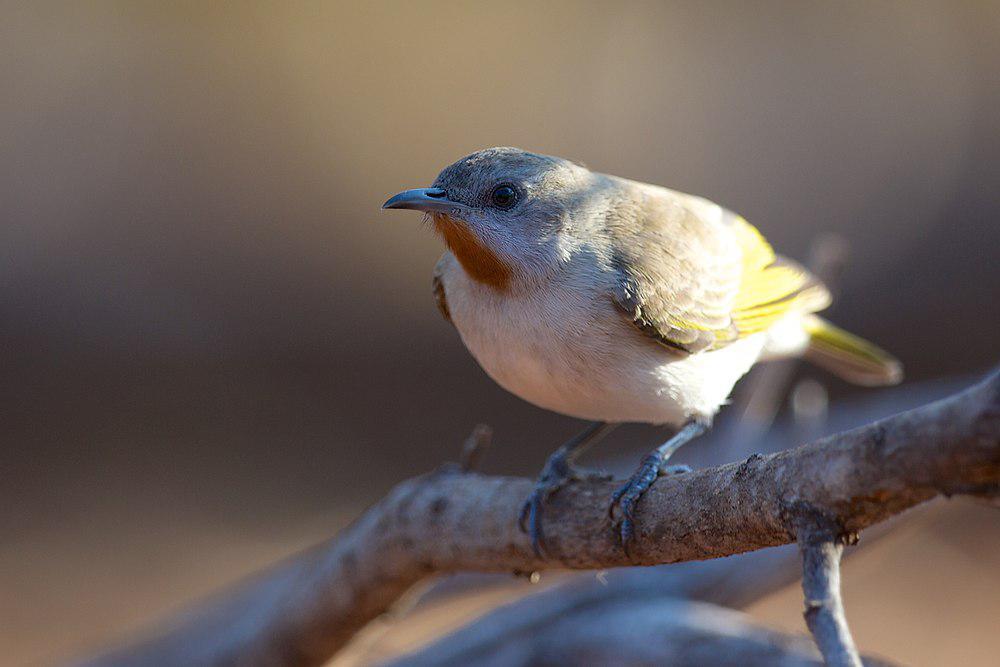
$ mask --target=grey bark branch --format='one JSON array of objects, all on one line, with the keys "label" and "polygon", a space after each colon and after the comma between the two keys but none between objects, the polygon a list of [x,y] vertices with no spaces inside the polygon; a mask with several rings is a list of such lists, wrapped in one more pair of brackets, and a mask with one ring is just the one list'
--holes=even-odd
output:
[{"label": "grey bark branch", "polygon": [[[518,645],[523,653],[533,655],[533,647],[548,645],[555,634],[570,652],[576,636],[587,633],[583,628],[566,621],[577,616],[603,618],[607,631],[629,632],[634,629],[631,614],[620,617],[613,612],[624,607],[636,609],[672,602],[677,610],[716,607],[744,607],[781,586],[797,581],[799,557],[790,545],[727,558],[644,568],[622,568],[602,573],[600,577],[583,573],[499,607],[414,653],[398,660],[399,665],[439,664],[478,664],[493,657],[501,647]],[[617,642],[620,649],[615,664],[639,664],[638,654],[650,651],[650,646],[629,647]],[[685,619],[659,616],[660,623],[675,621],[672,632],[675,637],[685,632]],[[383,664],[376,648],[374,655],[361,653],[357,664]],[[704,607],[687,608],[679,603],[683,600],[707,603]],[[813,649],[806,652],[811,661],[817,654]],[[549,646],[544,651],[554,653],[558,647]],[[566,659],[553,664],[571,664]],[[405,618],[401,632],[407,633]],[[663,659],[654,662],[666,664]]]},{"label": "grey bark branch", "polygon": [[[520,605],[541,628],[533,624],[476,623],[475,633],[459,634],[389,663],[388,667],[443,667],[473,665],[481,667],[531,667],[541,665],[669,665],[676,667],[711,665],[741,667],[780,665],[784,667],[817,667],[823,663],[809,637],[786,634],[762,628],[743,613],[700,602],[667,598],[626,599],[616,598],[581,608],[569,608],[558,614],[531,615],[531,611],[543,611],[546,603],[557,602],[552,595],[542,594],[547,600],[535,600],[533,605]],[[869,665],[885,664],[872,661]]]},{"label": "grey bark branch", "polygon": [[[658,596],[630,597],[618,595],[566,604],[560,590],[550,590],[512,604],[510,609],[503,608],[415,652],[384,663],[387,667],[462,666],[532,667],[538,665],[670,665],[674,667],[710,665],[783,665],[822,665],[821,656],[807,636],[780,633],[762,628],[744,613],[699,601]],[[888,661],[866,657],[865,667],[888,666]]]},{"label": "grey bark branch", "polygon": [[334,539],[284,563],[239,590],[182,617],[169,634],[99,660],[96,664],[273,664],[318,665],[330,657],[366,623],[383,612],[413,584],[431,573],[463,570],[528,572],[548,568],[600,569],[623,565],[647,565],[714,558],[795,542],[801,517],[822,515],[832,522],[838,535],[848,536],[939,494],[996,494],[1000,485],[1000,373],[993,373],[987,380],[952,397],[790,451],[660,479],[639,503],[636,540],[630,560],[623,552],[607,519],[607,504],[616,482],[588,481],[566,486],[547,505],[547,541],[551,561],[538,560],[516,522],[521,504],[532,488],[531,480],[445,471],[403,482]]},{"label": "grey bark branch", "polygon": [[861,667],[861,660],[848,626],[842,602],[840,579],[840,563],[844,545],[833,526],[819,516],[817,521],[804,520],[798,529],[798,540],[803,562],[802,586],[805,599],[804,618],[828,667]]}]

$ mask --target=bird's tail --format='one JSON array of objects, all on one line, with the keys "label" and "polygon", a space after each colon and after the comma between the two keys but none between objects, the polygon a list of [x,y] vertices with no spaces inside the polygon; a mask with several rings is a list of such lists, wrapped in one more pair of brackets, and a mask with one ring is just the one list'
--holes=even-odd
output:
[{"label": "bird's tail", "polygon": [[903,376],[902,364],[891,355],[870,342],[852,334],[815,315],[808,315],[804,321],[804,327],[810,338],[805,354],[806,358],[841,378],[852,383],[867,386],[878,386],[898,384]]}]

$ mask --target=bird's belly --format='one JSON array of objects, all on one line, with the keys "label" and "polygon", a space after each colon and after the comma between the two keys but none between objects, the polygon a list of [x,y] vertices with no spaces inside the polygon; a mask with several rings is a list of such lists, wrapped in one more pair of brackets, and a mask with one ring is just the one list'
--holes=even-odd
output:
[{"label": "bird's belly", "polygon": [[595,305],[577,317],[577,309],[561,310],[551,304],[518,304],[511,308],[456,299],[451,308],[452,318],[469,350],[488,374],[505,389],[540,407],[583,419],[616,422],[634,422],[679,424],[693,416],[712,416],[725,401],[736,381],[747,371],[759,355],[764,341],[748,338],[717,351],[681,357],[647,339],[630,326],[612,306]]}]

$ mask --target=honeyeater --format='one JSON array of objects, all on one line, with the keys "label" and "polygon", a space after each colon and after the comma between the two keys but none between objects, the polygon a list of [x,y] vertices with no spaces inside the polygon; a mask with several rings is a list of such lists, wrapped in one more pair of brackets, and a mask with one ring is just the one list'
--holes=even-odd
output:
[{"label": "honeyeater", "polygon": [[798,263],[776,254],[760,232],[741,216],[702,197],[592,171],[573,161],[511,148],[491,148],[466,156],[442,170],[430,188],[406,190],[385,201],[384,209],[415,209],[428,214],[447,249],[434,270],[433,287],[439,307],[483,369],[503,388],[538,406],[595,423],[551,454],[521,515],[521,527],[530,532],[536,553],[543,549],[542,512],[547,497],[582,473],[573,466],[574,457],[619,423],[639,422],[674,426],[676,434],[644,458],[636,473],[611,497],[610,510],[619,509],[621,542],[626,549],[634,535],[635,503],[665,470],[665,462],[677,448],[705,431],[737,381],[758,361],[802,355],[844,379],[867,386],[899,382],[902,367],[891,355],[814,314],[830,304],[829,290]]}]

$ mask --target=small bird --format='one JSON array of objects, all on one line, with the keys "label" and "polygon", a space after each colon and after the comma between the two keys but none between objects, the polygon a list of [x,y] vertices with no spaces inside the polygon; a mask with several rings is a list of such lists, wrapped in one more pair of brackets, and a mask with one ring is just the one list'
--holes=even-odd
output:
[{"label": "small bird", "polygon": [[634,536],[636,503],[660,475],[671,471],[665,463],[676,449],[706,431],[738,380],[758,361],[802,355],[846,380],[869,386],[893,384],[901,379],[901,364],[882,350],[813,314],[830,305],[830,294],[823,284],[796,262],[777,255],[759,231],[740,216],[704,198],[596,172],[569,160],[500,146],[473,153],[444,168],[431,187],[403,191],[384,202],[384,209],[414,209],[428,214],[447,249],[434,270],[433,289],[441,314],[456,327],[465,345],[489,376],[505,389],[542,408],[594,422],[585,431],[557,449],[547,461],[521,514],[520,526],[530,534],[535,553],[543,556],[542,512],[545,501],[567,482],[589,476],[572,465],[576,457],[620,422],[639,422],[676,427],[676,434],[645,457],[635,474],[613,494],[608,511],[620,510],[619,536],[626,552]]}]

